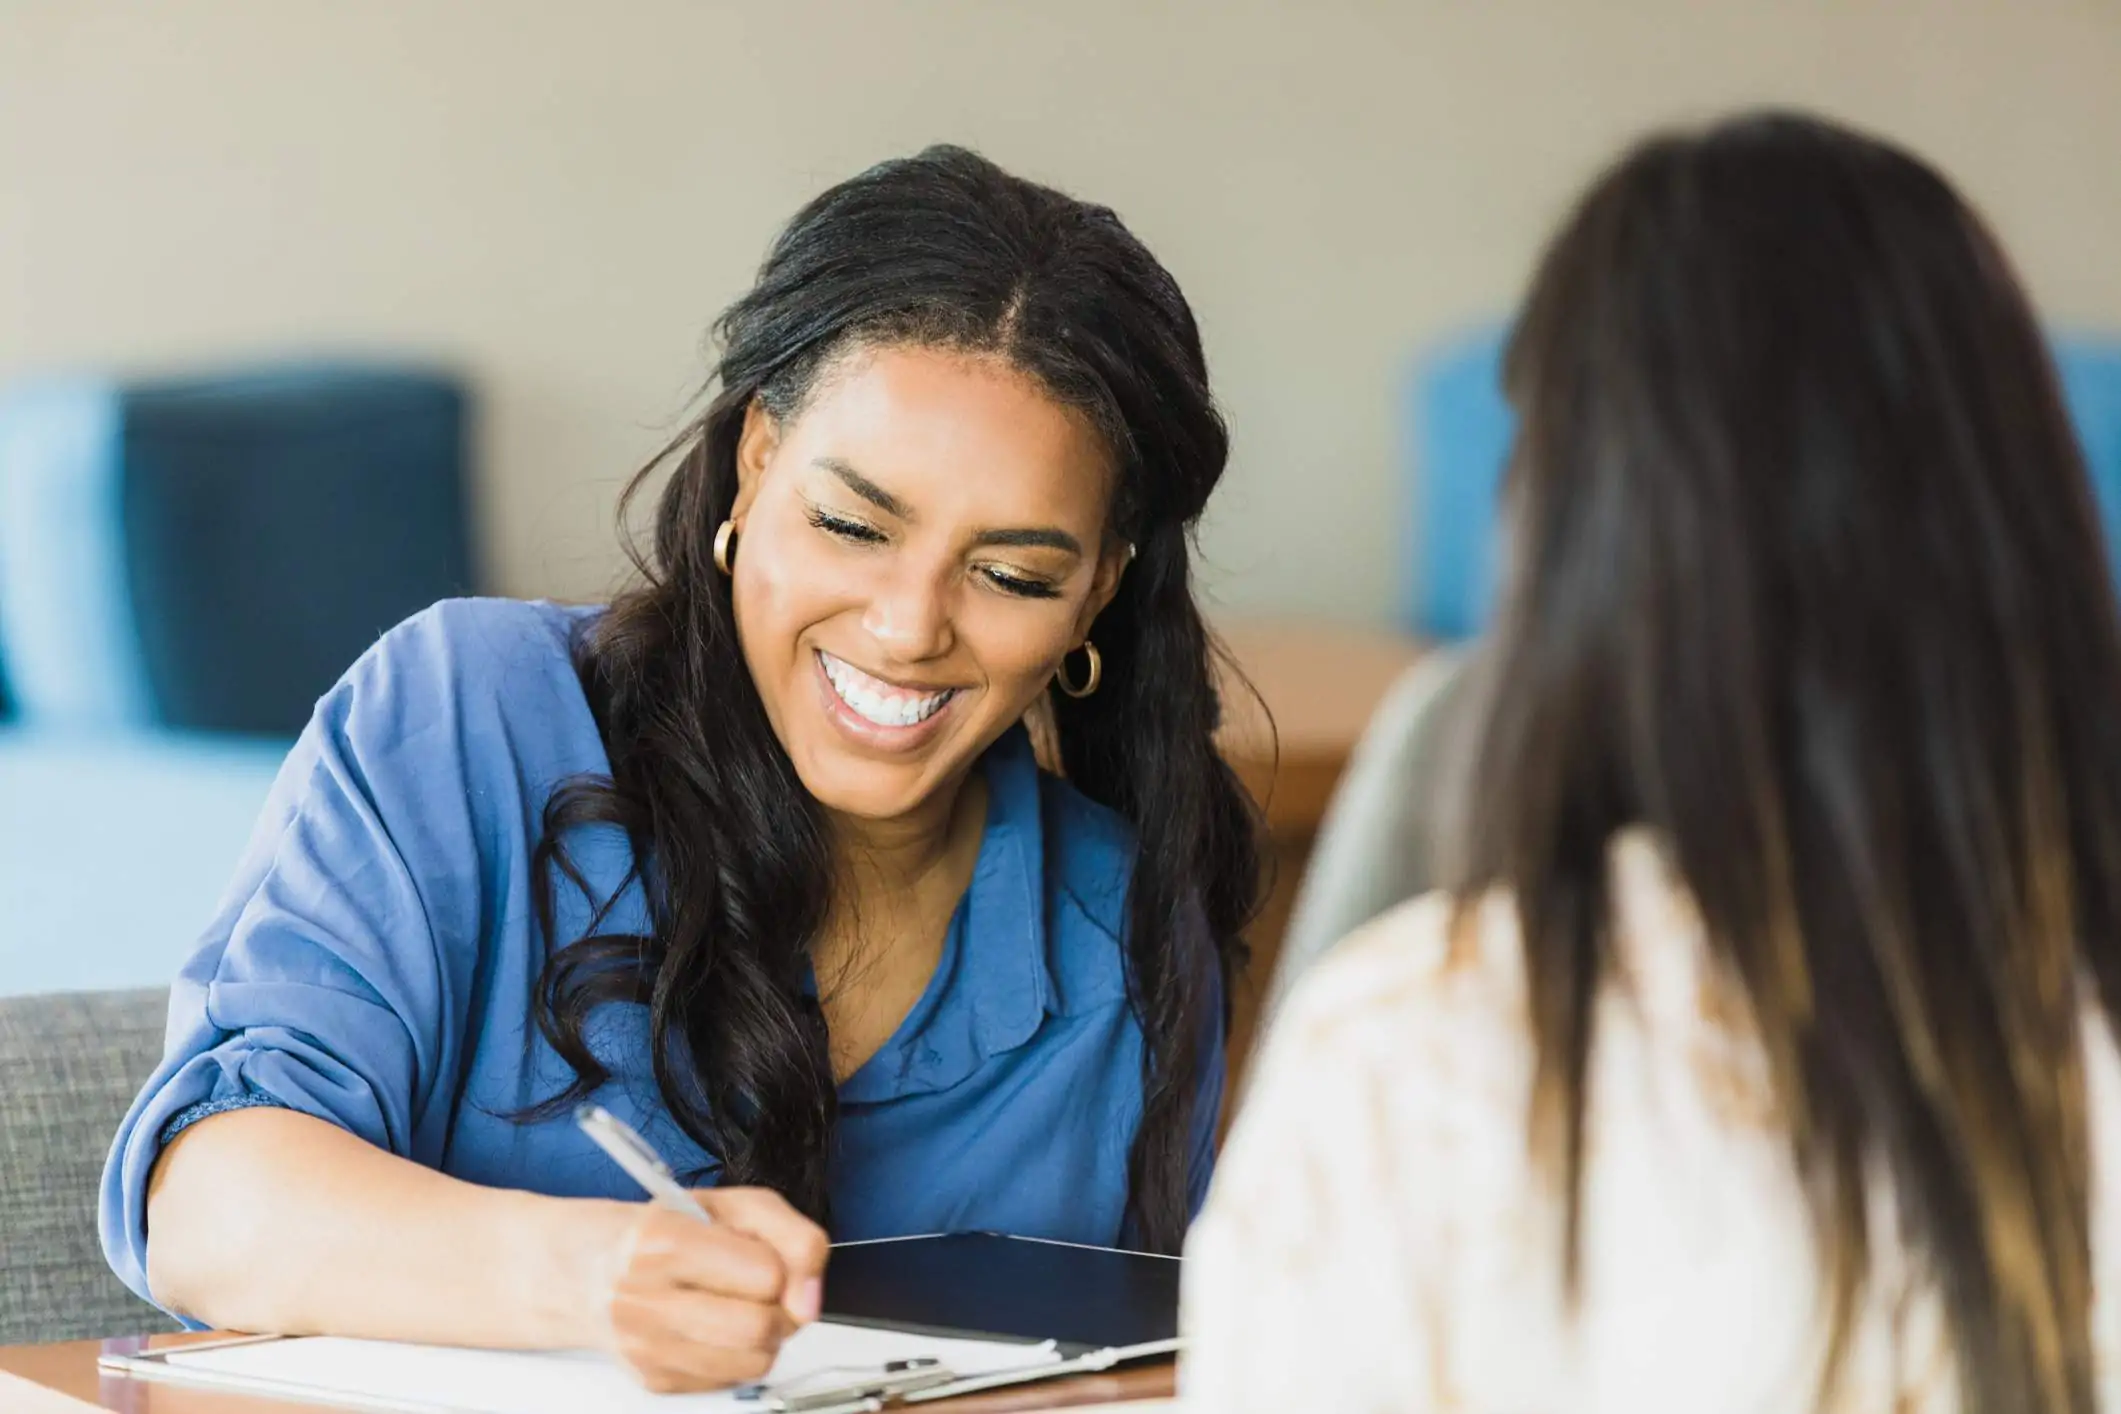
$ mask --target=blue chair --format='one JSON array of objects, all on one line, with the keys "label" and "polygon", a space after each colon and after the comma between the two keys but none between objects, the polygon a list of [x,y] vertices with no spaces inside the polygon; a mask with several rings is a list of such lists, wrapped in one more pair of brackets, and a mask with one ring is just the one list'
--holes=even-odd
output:
[{"label": "blue chair", "polygon": [[1451,340],[1418,363],[1410,388],[1412,524],[1406,583],[1405,622],[1415,633],[1445,642],[1459,642],[1476,635],[1491,610],[1497,534],[1495,501],[1514,432],[1514,419],[1501,388],[1501,362],[1506,330],[1489,326]]},{"label": "blue chair", "polygon": [[2079,335],[2059,338],[2054,348],[2065,398],[2085,453],[2110,555],[2121,565],[2121,338]]},{"label": "blue chair", "polygon": [[437,599],[474,590],[467,484],[466,395],[452,378],[421,369],[333,364],[131,385],[78,377],[23,384],[0,394],[0,654],[7,690],[0,730],[0,994],[162,984],[216,907],[288,745],[318,698],[382,630]]},{"label": "blue chair", "polygon": [[[1410,387],[1412,546],[1402,614],[1409,628],[1440,641],[1459,641],[1476,635],[1491,610],[1497,535],[1495,499],[1513,433],[1513,417],[1499,386],[1504,331],[1491,325],[1451,340],[1419,363]],[[2121,579],[2121,339],[2080,335],[2057,337],[2054,347],[2066,401],[2085,450],[2109,548],[2117,556],[2117,579]]]}]

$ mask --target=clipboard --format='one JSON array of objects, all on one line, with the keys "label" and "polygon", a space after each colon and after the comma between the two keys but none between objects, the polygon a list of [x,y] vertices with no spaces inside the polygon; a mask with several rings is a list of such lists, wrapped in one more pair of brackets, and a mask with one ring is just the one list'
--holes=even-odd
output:
[{"label": "clipboard", "polygon": [[827,1268],[823,1310],[824,1319],[956,1338],[1053,1343],[1065,1358],[1176,1341],[1182,1264],[1179,1258],[988,1232],[928,1235],[836,1244]]},{"label": "clipboard", "polygon": [[[823,1318],[791,1341],[805,1356],[773,1382],[715,1395],[655,1397],[610,1381],[619,1367],[578,1354],[475,1351],[318,1337],[237,1336],[141,1354],[104,1356],[98,1364],[110,1373],[388,1414],[507,1414],[516,1409],[546,1411],[567,1381],[605,1381],[600,1388],[580,1383],[568,1406],[616,1408],[647,1398],[658,1411],[740,1411],[744,1414],[872,1414],[998,1388],[1093,1372],[1177,1353],[1177,1259],[991,1234],[951,1234],[840,1245],[830,1261]],[[373,1370],[395,1361],[395,1379],[379,1380]],[[510,1387],[532,1391],[519,1407],[506,1393]]]},{"label": "clipboard", "polygon": [[1180,1342],[1176,1338],[1137,1346],[1098,1349],[1051,1362],[977,1374],[962,1374],[943,1366],[888,1367],[874,1371],[853,1373],[851,1378],[796,1384],[759,1386],[755,1396],[762,1414],[877,1414],[996,1389],[1109,1370],[1123,1363],[1175,1354]]},{"label": "clipboard", "polygon": [[1059,1357],[1047,1363],[980,1375],[946,1375],[914,1368],[887,1370],[820,1389],[790,1390],[769,1414],[869,1414],[1004,1387],[1108,1370],[1127,1363],[1176,1355],[1182,1344],[1177,1331],[1181,1264],[1178,1258],[990,1232],[916,1236],[837,1244],[828,1266],[822,1319],[947,1339],[1038,1342]]},{"label": "clipboard", "polygon": [[[842,1349],[848,1337],[867,1337],[872,1353],[850,1360],[810,1360],[803,1372],[788,1372],[777,1382],[697,1395],[651,1395],[608,1359],[580,1354],[488,1351],[323,1337],[239,1336],[139,1354],[102,1356],[98,1365],[107,1374],[373,1414],[574,1414],[593,1409],[605,1414],[877,1414],[886,1410],[911,1410],[935,1400],[1110,1368],[1131,1358],[1167,1353],[1164,1349],[1099,1351],[1064,1359],[1050,1343],[985,1345],[821,1322],[805,1332],[826,1336]],[[888,1356],[875,1354],[880,1336],[889,1346]]]}]

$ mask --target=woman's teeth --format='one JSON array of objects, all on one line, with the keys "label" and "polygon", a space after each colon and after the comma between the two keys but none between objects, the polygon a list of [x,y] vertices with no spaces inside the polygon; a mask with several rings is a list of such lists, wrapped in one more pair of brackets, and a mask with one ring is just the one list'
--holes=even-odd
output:
[{"label": "woman's teeth", "polygon": [[818,655],[827,677],[836,693],[855,713],[874,725],[901,728],[918,724],[934,714],[954,695],[954,689],[931,694],[912,694],[888,684],[820,650]]}]

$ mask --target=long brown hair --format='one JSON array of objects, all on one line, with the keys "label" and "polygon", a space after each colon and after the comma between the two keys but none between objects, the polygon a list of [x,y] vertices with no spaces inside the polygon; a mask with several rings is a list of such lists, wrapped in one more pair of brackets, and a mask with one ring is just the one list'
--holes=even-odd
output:
[{"label": "long brown hair", "polygon": [[[1515,561],[1492,651],[1489,704],[1463,826],[1459,898],[1506,886],[1521,914],[1536,1053],[1533,1152],[1566,1199],[1565,1271],[1576,1289],[1593,1001],[1614,970],[1606,867],[1612,837],[1631,825],[1652,829],[1699,907],[1715,966],[1746,997],[1829,1280],[1827,1385],[1841,1370],[1874,1253],[1901,1243],[1942,1299],[1970,1411],[2093,1411],[2088,1123],[2079,1025],[2087,1002],[2121,1010],[2121,628],[2086,475],[2034,317],[1993,236],[1937,172],[1901,150],[1814,119],[1768,113],[1640,145],[1591,188],[1544,257],[1510,346],[1505,380],[1522,417],[1506,491]],[[1877,1233],[1865,1197],[1882,1178],[1895,1200],[1897,1231]]]}]

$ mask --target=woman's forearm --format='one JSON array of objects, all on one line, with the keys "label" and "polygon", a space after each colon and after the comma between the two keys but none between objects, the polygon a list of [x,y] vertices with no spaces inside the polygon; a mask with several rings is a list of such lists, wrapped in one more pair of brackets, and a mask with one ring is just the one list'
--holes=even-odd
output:
[{"label": "woman's forearm", "polygon": [[617,1202],[557,1199],[469,1184],[382,1151],[331,1124],[286,1110],[258,1108],[215,1116],[180,1134],[156,1165],[148,1200],[148,1279],[158,1301],[194,1319],[226,1329],[342,1335],[494,1347],[560,1348],[599,1344],[609,1295],[640,1208]]}]

